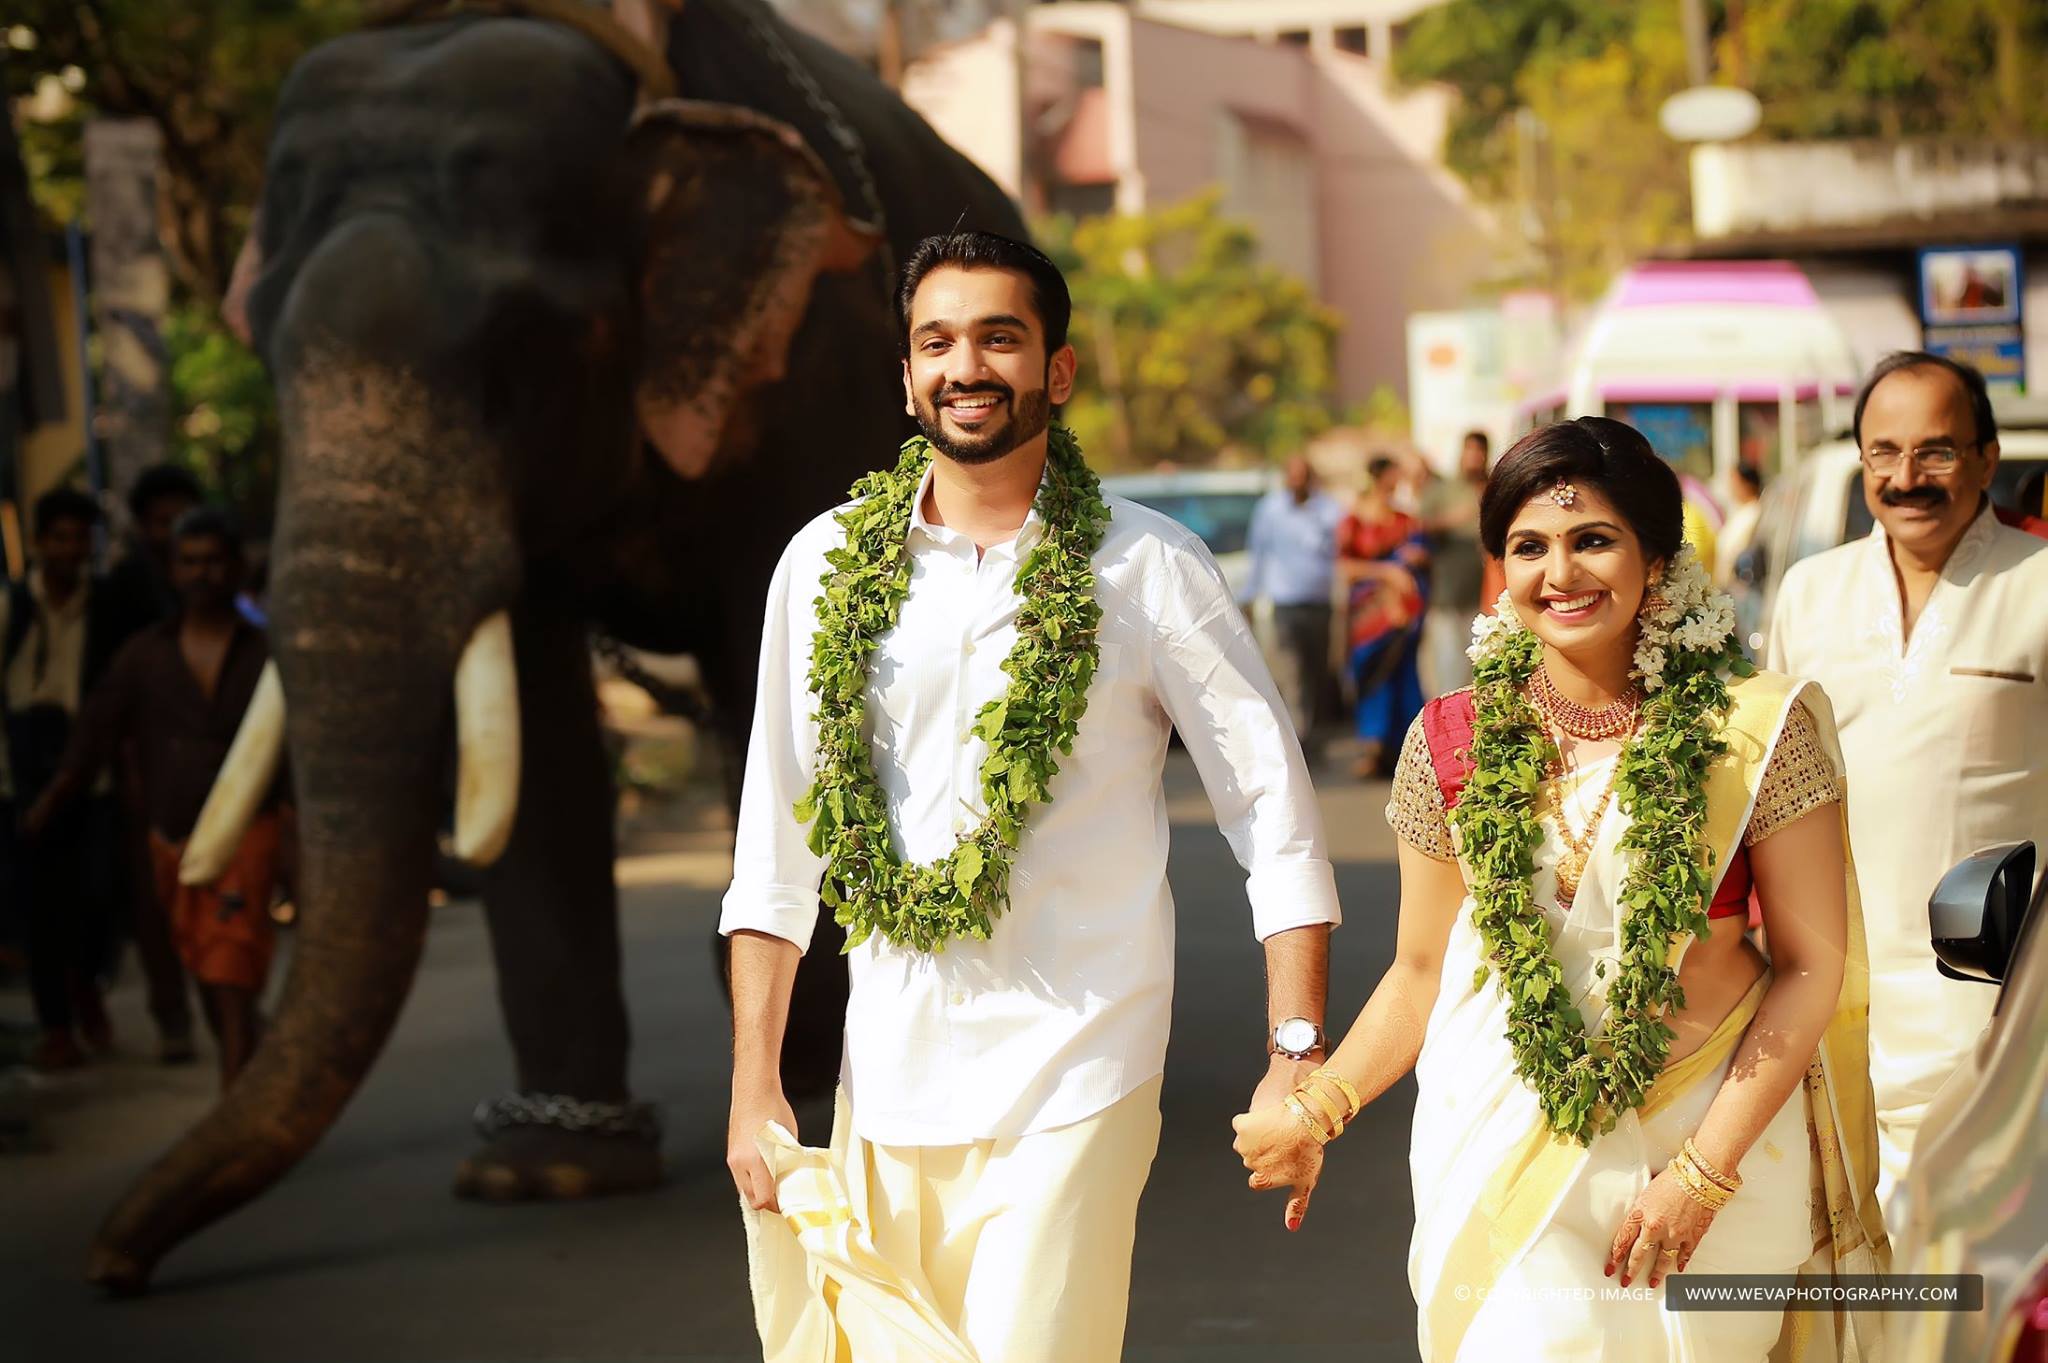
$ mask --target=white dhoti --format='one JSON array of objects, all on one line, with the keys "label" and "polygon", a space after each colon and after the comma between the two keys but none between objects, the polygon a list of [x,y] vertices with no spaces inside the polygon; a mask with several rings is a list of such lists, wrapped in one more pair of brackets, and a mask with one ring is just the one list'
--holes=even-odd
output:
[{"label": "white dhoti", "polygon": [[780,1214],[746,1210],[751,1285],[765,1363],[1114,1363],[1122,1353],[1138,1200],[1159,1142],[1161,1079],[1155,1078],[1105,1110],[1069,1126],[1009,1139],[930,1147],[875,1146],[856,1135],[842,1093],[829,1150],[801,1146],[778,1126],[766,1129],[759,1144],[775,1178]]}]

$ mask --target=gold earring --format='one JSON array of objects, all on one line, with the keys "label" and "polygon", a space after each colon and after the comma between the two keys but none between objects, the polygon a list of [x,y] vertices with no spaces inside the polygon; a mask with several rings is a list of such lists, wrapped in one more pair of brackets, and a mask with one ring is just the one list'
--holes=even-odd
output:
[{"label": "gold earring", "polygon": [[1640,609],[1641,613],[1646,615],[1660,613],[1669,607],[1670,602],[1662,593],[1664,574],[1660,571],[1651,576],[1646,584],[1648,588]]}]

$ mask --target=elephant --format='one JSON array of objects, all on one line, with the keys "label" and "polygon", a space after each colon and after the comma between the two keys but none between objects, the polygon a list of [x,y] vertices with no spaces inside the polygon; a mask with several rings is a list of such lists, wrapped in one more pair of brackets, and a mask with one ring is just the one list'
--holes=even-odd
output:
[{"label": "elephant", "polygon": [[[615,12],[569,0],[409,3],[302,56],[280,93],[256,222],[226,309],[264,360],[278,395],[285,450],[272,549],[271,644],[279,695],[221,779],[268,781],[270,751],[287,763],[299,811],[298,942],[275,1016],[247,1070],[206,1115],[132,1185],[97,1234],[86,1276],[118,1294],[144,1288],[179,1240],[263,1192],[324,1135],[387,1041],[421,954],[448,769],[458,760],[455,840],[482,874],[501,1006],[522,1092],[460,1169],[457,1191],[492,1198],[573,1197],[638,1189],[659,1181],[659,1134],[628,1090],[626,1006],[620,976],[612,793],[593,692],[592,632],[656,653],[695,653],[716,704],[719,746],[736,757],[750,727],[766,582],[799,524],[842,499],[851,480],[893,459],[909,430],[892,270],[922,235],[971,226],[1023,237],[1015,204],[861,65],[786,24],[758,0],[615,0]],[[844,963],[829,949],[809,953],[809,1016],[792,1017],[790,1066],[829,1085],[838,1065]],[[239,798],[218,789],[193,843]]]}]

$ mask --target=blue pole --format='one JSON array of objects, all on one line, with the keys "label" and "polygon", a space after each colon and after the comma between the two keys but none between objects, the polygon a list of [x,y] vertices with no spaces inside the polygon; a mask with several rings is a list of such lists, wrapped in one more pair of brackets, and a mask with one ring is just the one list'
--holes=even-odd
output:
[{"label": "blue pole", "polygon": [[89,307],[84,236],[75,219],[65,226],[65,239],[77,335],[81,382],[81,412],[89,486],[96,497],[105,493],[105,480],[100,445],[96,433],[95,386],[90,357],[91,316]]}]

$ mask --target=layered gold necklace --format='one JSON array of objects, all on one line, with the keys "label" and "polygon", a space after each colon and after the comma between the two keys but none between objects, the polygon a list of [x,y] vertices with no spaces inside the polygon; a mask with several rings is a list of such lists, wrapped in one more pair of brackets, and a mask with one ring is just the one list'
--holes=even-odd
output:
[{"label": "layered gold necklace", "polygon": [[[1633,682],[1615,701],[1595,711],[1572,702],[1559,691],[1545,669],[1538,667],[1530,678],[1526,693],[1529,701],[1548,726],[1576,740],[1596,742],[1625,737],[1636,729],[1641,697]],[[1617,758],[1595,803],[1584,831],[1575,830],[1566,807],[1566,770],[1560,754],[1549,763],[1547,784],[1563,848],[1553,869],[1559,907],[1569,911],[1595,843],[1621,766]]]},{"label": "layered gold necklace", "polygon": [[1571,737],[1584,741],[1602,741],[1627,735],[1635,729],[1640,703],[1640,693],[1634,681],[1612,702],[1596,710],[1580,706],[1562,694],[1544,668],[1539,667],[1528,682],[1528,698],[1548,724]]}]

